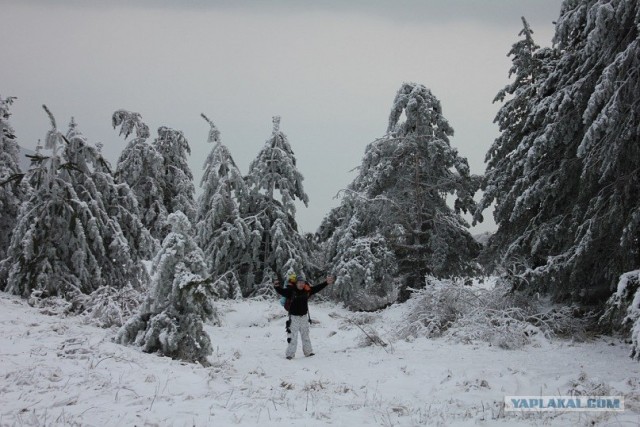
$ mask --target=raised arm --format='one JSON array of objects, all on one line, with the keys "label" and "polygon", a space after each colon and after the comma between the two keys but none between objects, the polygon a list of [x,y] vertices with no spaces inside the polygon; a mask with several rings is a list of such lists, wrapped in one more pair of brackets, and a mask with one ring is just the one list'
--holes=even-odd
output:
[{"label": "raised arm", "polygon": [[274,282],[274,288],[276,292],[282,296],[286,297],[290,296],[293,289],[292,287],[283,288],[278,280],[277,280],[275,281]]},{"label": "raised arm", "polygon": [[325,287],[334,283],[335,279],[333,276],[327,276],[326,280],[322,283],[311,288],[310,295],[312,295],[319,292],[325,288]]}]

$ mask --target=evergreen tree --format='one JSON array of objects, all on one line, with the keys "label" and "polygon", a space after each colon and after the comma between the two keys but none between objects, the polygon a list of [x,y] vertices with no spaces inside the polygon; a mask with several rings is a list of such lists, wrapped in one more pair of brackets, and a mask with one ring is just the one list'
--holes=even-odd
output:
[{"label": "evergreen tree", "polygon": [[[369,277],[384,278],[380,294],[398,288],[389,274],[397,274],[391,266],[397,265],[397,272],[403,280],[405,286],[422,287],[425,275],[444,276],[474,272],[475,266],[473,260],[479,248],[467,230],[468,225],[460,215],[475,208],[473,197],[480,179],[470,175],[467,161],[458,155],[456,150],[450,146],[449,138],[454,132],[442,114],[440,103],[426,87],[412,83],[404,83],[396,95],[385,136],[369,144],[357,177],[349,187],[343,200],[338,225],[332,233],[328,247],[330,263],[334,269],[338,266],[355,265],[344,257],[353,257],[341,242],[348,236],[347,240],[365,239],[366,245],[358,245],[368,251],[366,263],[380,270]],[[369,286],[360,275],[346,271],[338,271],[337,289],[344,283],[339,277],[361,277],[360,281],[344,285],[360,288]],[[449,207],[446,199],[449,194],[456,197],[453,208]],[[399,122],[403,112],[406,118],[405,122]],[[389,259],[389,252],[393,252],[394,262]]]},{"label": "evergreen tree", "polygon": [[169,227],[166,221],[168,214],[181,211],[193,222],[196,216],[195,191],[192,174],[187,163],[187,154],[190,154],[190,147],[182,132],[163,126],[158,129],[158,136],[150,146],[146,141],[150,135],[148,127],[142,120],[140,114],[123,110],[117,110],[112,117],[113,128],[120,126],[120,134],[126,138],[135,133],[136,137],[131,140],[121,155],[117,165],[116,176],[119,182],[127,182],[136,195],[140,209],[144,214],[142,221],[154,238],[161,240],[169,233]]},{"label": "evergreen tree", "polygon": [[[587,40],[585,51],[597,56],[586,61],[597,77],[596,84],[588,99],[582,118],[585,127],[584,135],[577,148],[577,155],[583,164],[581,179],[582,195],[580,202],[584,209],[578,212],[573,246],[567,253],[567,259],[574,258],[576,263],[569,261],[568,266],[573,270],[569,276],[572,284],[588,283],[597,287],[598,279],[606,283],[610,291],[614,289],[619,277],[623,273],[640,268],[640,127],[640,103],[640,4],[628,0],[609,3],[594,3],[589,14],[591,19],[595,20],[594,31],[586,34]],[[607,62],[603,70],[598,60],[604,51]],[[589,296],[591,290],[587,289],[582,295]]]},{"label": "evergreen tree", "polygon": [[509,270],[522,261],[522,255],[515,251],[505,250],[512,236],[525,236],[530,230],[532,216],[524,215],[516,220],[511,217],[517,202],[529,184],[529,158],[533,149],[542,117],[538,104],[543,97],[541,84],[548,76],[557,58],[557,50],[548,48],[540,49],[533,39],[533,31],[523,16],[523,28],[518,35],[524,37],[514,44],[508,55],[512,57],[513,64],[508,76],[514,76],[514,81],[498,92],[493,102],[502,102],[509,97],[497,114],[494,121],[498,123],[501,134],[494,142],[486,156],[487,167],[482,185],[483,197],[475,214],[475,219],[481,221],[482,217],[481,212],[491,206],[493,202],[499,200],[492,215],[501,228],[489,241],[488,250],[496,261],[504,255],[503,264],[508,263]]},{"label": "evergreen tree", "polygon": [[[74,175],[73,185],[81,200],[94,207],[94,215],[99,218],[105,229],[104,234],[114,234],[103,239],[107,250],[105,263],[116,263],[115,270],[124,276],[105,277],[105,282],[108,286],[119,288],[124,282],[131,283],[135,289],[146,288],[150,279],[141,261],[151,259],[156,250],[156,242],[141,221],[136,197],[126,183],[116,183],[109,163],[101,154],[102,143],[94,147],[90,145],[72,117],[66,136],[63,157],[67,164],[73,165],[74,169],[79,172]],[[120,253],[124,259],[120,259],[115,253]]]},{"label": "evergreen tree", "polygon": [[33,290],[41,291],[46,295],[56,295],[71,298],[78,294],[89,294],[104,285],[118,287],[130,286],[139,288],[146,276],[137,251],[132,251],[116,217],[111,217],[104,206],[103,197],[93,179],[94,173],[100,175],[95,148],[89,146],[73,121],[66,137],[58,130],[52,114],[44,107],[51,120],[52,128],[47,135],[45,148],[53,151],[50,156],[36,155],[27,177],[33,189],[30,199],[22,205],[18,223],[12,237],[9,256],[5,265],[8,272],[7,291],[24,296],[29,296]]},{"label": "evergreen tree", "polygon": [[332,296],[344,302],[350,309],[370,311],[381,308],[397,299],[400,282],[398,278],[398,265],[395,254],[389,246],[387,239],[381,234],[379,226],[369,230],[364,219],[370,211],[371,203],[360,200],[351,193],[345,196],[340,206],[331,212],[335,215],[340,215],[341,223],[330,234],[331,238],[326,241],[325,246],[326,258],[332,272],[337,276],[336,284],[332,289]]},{"label": "evergreen tree", "polygon": [[[396,172],[389,181],[378,188],[368,187],[371,195],[383,194],[393,200],[397,227],[392,244],[398,257],[400,273],[419,274],[421,284],[425,273],[441,277],[475,272],[476,264],[473,260],[477,255],[479,247],[468,231],[469,226],[460,214],[475,210],[474,194],[479,186],[479,178],[470,174],[467,160],[459,156],[457,150],[450,146],[449,137],[453,135],[453,130],[443,116],[439,100],[424,86],[411,83],[402,85],[396,96],[390,116],[385,144],[391,144],[391,165]],[[448,206],[446,199],[448,195],[454,196],[453,209]],[[402,113],[406,115],[406,121],[400,122]],[[371,164],[375,166],[376,160],[372,159]]]},{"label": "evergreen tree", "polygon": [[153,260],[153,269],[152,290],[139,313],[130,319],[120,330],[115,339],[117,343],[140,345],[145,352],[159,352],[164,355],[177,359],[207,364],[206,357],[213,351],[210,338],[203,328],[203,322],[215,318],[215,310],[212,304],[212,291],[209,282],[204,279],[207,270],[202,251],[195,242],[192,236],[191,224],[187,217],[180,212],[169,214],[168,221],[173,231],[164,239],[161,249]]},{"label": "evergreen tree", "polygon": [[200,185],[203,191],[198,201],[196,232],[196,239],[209,263],[209,274],[216,279],[215,289],[218,297],[227,298],[239,298],[241,294],[238,280],[240,267],[246,255],[246,245],[250,232],[239,211],[239,202],[248,197],[248,188],[227,147],[221,142],[220,133],[212,121],[203,114],[202,116],[210,125],[208,142],[214,144],[213,148],[205,162],[204,173]]},{"label": "evergreen tree", "polygon": [[[26,181],[23,181],[19,165],[19,148],[16,135],[9,121],[10,115],[10,107],[15,99],[14,97],[0,98],[0,262],[6,258],[12,234],[17,222],[20,205],[27,197],[29,189]],[[0,289],[4,288],[4,279],[0,276]]]},{"label": "evergreen tree", "polygon": [[248,200],[241,205],[241,212],[251,232],[247,239],[247,256],[242,265],[241,286],[245,294],[252,292],[256,285],[269,281],[274,274],[285,275],[289,271],[303,272],[308,262],[307,246],[304,238],[299,234],[295,216],[295,200],[301,200],[306,206],[309,199],[303,189],[303,178],[296,166],[296,159],[286,136],[280,129],[280,117],[276,116],[272,119],[274,124],[272,135],[267,141],[255,160],[251,163],[247,179],[251,190]]},{"label": "evergreen tree", "polygon": [[136,196],[141,214],[140,218],[143,224],[155,239],[162,239],[165,229],[168,212],[164,203],[163,186],[163,159],[153,146],[146,142],[150,135],[148,127],[142,120],[140,114],[123,110],[117,110],[112,117],[113,128],[120,126],[120,134],[126,138],[135,133],[135,138],[131,139],[121,154],[116,167],[115,177],[118,183],[127,183]]},{"label": "evergreen tree", "polygon": [[[525,261],[520,276],[532,291],[549,291],[558,299],[570,298],[601,302],[606,298],[622,273],[640,266],[639,244],[640,200],[638,128],[640,87],[638,80],[640,6],[634,0],[590,1],[565,1],[556,27],[554,61],[545,64],[547,71],[536,82],[536,97],[528,108],[520,145],[491,153],[489,157],[512,158],[523,165],[519,172],[500,165],[494,168],[492,182],[515,182],[519,188],[508,190],[508,184],[494,190],[488,201],[496,200],[499,244],[507,256],[519,256]],[[505,132],[512,132],[514,125],[510,123]]]},{"label": "evergreen tree", "polygon": [[168,213],[180,211],[188,218],[191,223],[195,223],[196,213],[195,190],[193,180],[193,176],[188,165],[187,156],[191,151],[188,142],[181,131],[162,126],[158,130],[158,137],[154,140],[153,145],[157,151],[163,158],[162,191],[163,201]]}]

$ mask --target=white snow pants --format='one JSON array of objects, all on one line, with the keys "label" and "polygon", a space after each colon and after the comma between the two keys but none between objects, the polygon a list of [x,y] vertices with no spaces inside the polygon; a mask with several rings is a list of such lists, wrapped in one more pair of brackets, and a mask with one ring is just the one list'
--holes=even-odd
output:
[{"label": "white snow pants", "polygon": [[307,314],[302,316],[290,315],[291,323],[289,327],[287,336],[288,346],[286,352],[286,357],[294,357],[297,349],[298,335],[300,333],[302,340],[302,347],[304,355],[308,356],[313,352],[309,332],[310,326]]}]

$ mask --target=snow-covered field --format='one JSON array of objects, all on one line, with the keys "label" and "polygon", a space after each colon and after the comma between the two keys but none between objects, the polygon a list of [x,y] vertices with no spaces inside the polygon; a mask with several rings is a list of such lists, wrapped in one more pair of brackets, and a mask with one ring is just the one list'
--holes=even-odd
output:
[{"label": "snow-covered field", "polygon": [[[393,331],[403,316],[404,305],[397,305],[375,314],[354,314],[332,304],[311,302],[311,315],[315,322],[311,332],[316,355],[307,359],[299,353],[293,361],[285,360],[284,311],[277,301],[221,302],[222,327],[207,326],[216,350],[210,358],[211,367],[183,363],[110,342],[114,332],[84,324],[79,317],[63,318],[45,315],[18,298],[0,292],[0,425],[167,426],[289,425],[321,426],[398,425],[640,425],[640,365],[628,357],[628,346],[610,337],[586,343],[563,341],[545,342],[519,350],[504,350],[484,343],[460,344],[444,338],[394,341]],[[506,413],[500,408],[505,395],[565,395],[574,392],[603,395],[624,395],[626,410],[622,413]],[[376,333],[386,345],[372,344],[357,324],[371,335]]]}]

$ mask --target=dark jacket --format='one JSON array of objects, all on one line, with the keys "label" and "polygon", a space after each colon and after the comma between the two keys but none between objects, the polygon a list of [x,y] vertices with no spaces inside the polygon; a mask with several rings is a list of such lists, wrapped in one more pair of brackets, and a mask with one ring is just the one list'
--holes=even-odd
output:
[{"label": "dark jacket", "polygon": [[274,287],[277,293],[287,298],[292,298],[291,304],[289,310],[290,315],[303,316],[308,314],[308,298],[312,295],[320,291],[326,287],[329,283],[325,282],[315,286],[304,285],[306,287],[302,290],[298,290],[295,285],[289,284],[286,288],[280,287]]}]

